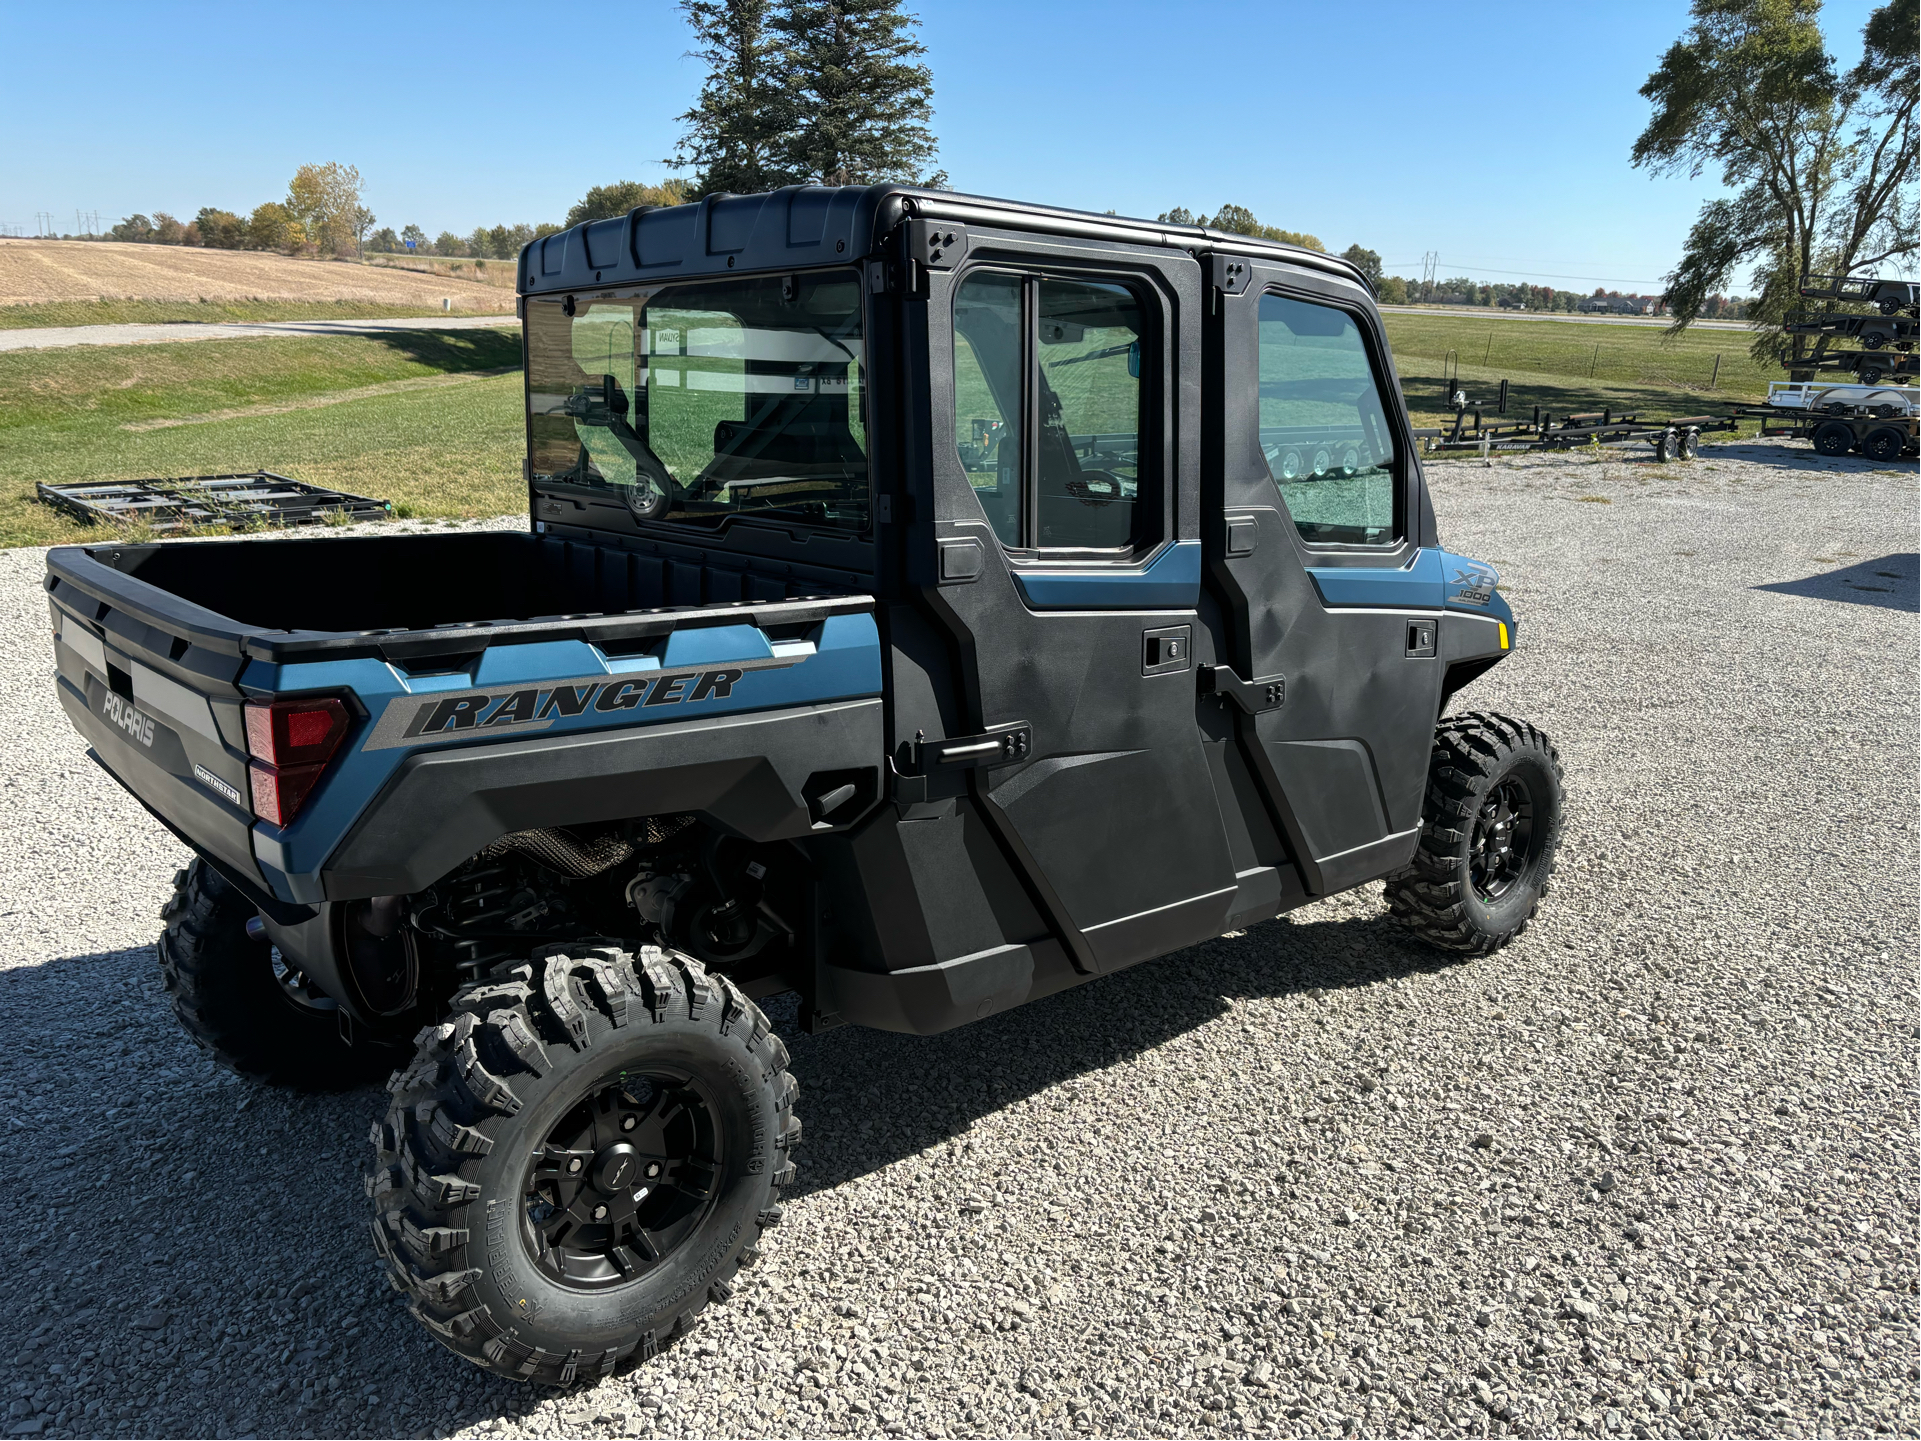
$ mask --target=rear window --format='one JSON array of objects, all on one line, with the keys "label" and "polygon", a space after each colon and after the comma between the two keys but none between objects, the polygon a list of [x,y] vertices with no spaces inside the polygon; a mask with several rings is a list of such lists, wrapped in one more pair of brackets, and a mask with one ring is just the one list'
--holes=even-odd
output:
[{"label": "rear window", "polygon": [[587,294],[549,298],[528,301],[528,422],[534,482],[612,491],[641,519],[711,529],[740,514],[857,532],[867,529],[869,513],[861,286],[851,270],[666,286],[617,296]]}]

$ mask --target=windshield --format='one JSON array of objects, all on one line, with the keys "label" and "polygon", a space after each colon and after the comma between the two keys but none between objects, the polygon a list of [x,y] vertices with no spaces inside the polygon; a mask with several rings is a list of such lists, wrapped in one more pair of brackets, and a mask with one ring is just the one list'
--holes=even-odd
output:
[{"label": "windshield", "polygon": [[709,527],[744,514],[864,532],[869,512],[860,284],[854,272],[837,271],[667,286],[632,295],[575,297],[529,300],[527,312],[530,447],[534,482],[614,490],[640,519]]}]

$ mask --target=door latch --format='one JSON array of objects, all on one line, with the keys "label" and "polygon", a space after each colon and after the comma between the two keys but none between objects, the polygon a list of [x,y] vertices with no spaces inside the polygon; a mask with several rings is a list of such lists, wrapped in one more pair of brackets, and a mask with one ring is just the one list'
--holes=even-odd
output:
[{"label": "door latch", "polygon": [[1147,630],[1143,634],[1143,677],[1188,670],[1191,660],[1191,624]]},{"label": "door latch", "polygon": [[1202,694],[1213,694],[1225,701],[1231,701],[1245,713],[1252,715],[1280,708],[1285,702],[1285,678],[1279,675],[1246,680],[1239,677],[1232,667],[1216,665],[1202,668],[1198,675]]},{"label": "door latch", "polygon": [[917,738],[912,746],[912,774],[930,775],[944,769],[1004,765],[1026,760],[1032,751],[1032,732],[1030,723],[1018,722],[992,728],[980,734],[934,739]]}]

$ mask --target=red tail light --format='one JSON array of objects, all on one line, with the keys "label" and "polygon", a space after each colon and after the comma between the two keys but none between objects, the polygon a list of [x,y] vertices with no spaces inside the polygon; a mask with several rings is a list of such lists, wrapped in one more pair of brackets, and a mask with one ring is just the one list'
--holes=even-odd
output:
[{"label": "red tail light", "polygon": [[247,702],[244,709],[248,748],[253,760],[249,768],[254,814],[276,826],[287,826],[319,780],[349,728],[349,716],[344,702],[331,696],[267,702]]}]

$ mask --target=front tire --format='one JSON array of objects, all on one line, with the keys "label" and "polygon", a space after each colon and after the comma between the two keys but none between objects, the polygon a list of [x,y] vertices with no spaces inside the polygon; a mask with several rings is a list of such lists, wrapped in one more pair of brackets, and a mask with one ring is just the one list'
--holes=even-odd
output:
[{"label": "front tire", "polygon": [[1435,736],[1420,841],[1412,864],[1387,878],[1386,897],[1394,916],[1428,944],[1457,954],[1486,955],[1506,945],[1526,930],[1548,890],[1562,832],[1564,797],[1559,754],[1546,735],[1527,723],[1491,713],[1472,713],[1442,721]]},{"label": "front tire", "polygon": [[198,858],[175,876],[175,892],[161,913],[166,926],[157,946],[164,982],[176,1018],[192,1039],[224,1067],[248,1079],[310,1091],[342,1090],[375,1082],[388,1074],[400,1059],[392,1049],[373,1043],[351,1046],[342,1040],[336,1005],[282,959],[270,941],[248,935],[248,923],[258,914],[252,904],[205,861]]},{"label": "front tire", "polygon": [[800,1136],[786,1049],[753,1001],[690,957],[645,946],[632,956],[607,942],[545,947],[532,961],[460,990],[448,1021],[420,1032],[416,1060],[389,1083],[394,1099],[373,1133],[375,1157],[367,1179],[376,1249],[416,1318],[447,1348],[498,1375],[552,1386],[596,1379],[646,1359],[681,1335],[708,1301],[728,1298],[735,1269],[752,1261],[760,1232],[779,1218],[778,1192],[795,1174],[786,1154]]}]

